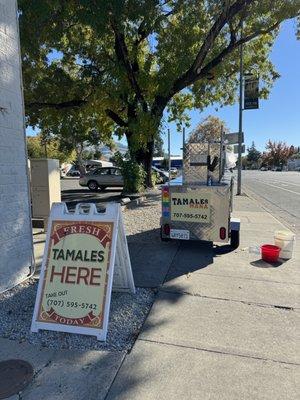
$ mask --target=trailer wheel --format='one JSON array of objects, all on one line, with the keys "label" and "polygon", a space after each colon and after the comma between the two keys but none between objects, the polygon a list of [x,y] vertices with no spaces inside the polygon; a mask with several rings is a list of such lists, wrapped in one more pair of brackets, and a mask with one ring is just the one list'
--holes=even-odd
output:
[{"label": "trailer wheel", "polygon": [[163,237],[163,229],[161,225],[160,230],[160,237],[161,241],[166,242],[170,241],[170,239],[165,237]]},{"label": "trailer wheel", "polygon": [[240,231],[238,230],[232,230],[231,233],[230,244],[233,249],[235,249],[239,247],[240,241]]}]

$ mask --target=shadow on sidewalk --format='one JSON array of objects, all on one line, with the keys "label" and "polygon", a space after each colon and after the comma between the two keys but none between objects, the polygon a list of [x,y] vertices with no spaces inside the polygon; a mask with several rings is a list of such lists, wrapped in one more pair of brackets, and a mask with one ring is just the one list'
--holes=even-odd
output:
[{"label": "shadow on sidewalk", "polygon": [[66,203],[68,207],[68,209],[72,211],[75,207],[77,203],[89,203],[100,204],[110,202],[120,202],[122,196],[121,195],[120,189],[111,189],[106,192],[92,192],[88,189],[84,189],[78,190],[71,189],[62,191],[62,201]]},{"label": "shadow on sidewalk", "polygon": [[134,278],[137,286],[146,287],[159,287],[165,282],[186,274],[205,268],[214,262],[214,258],[235,250],[228,245],[215,245],[211,242],[197,241],[176,241],[162,242],[160,239],[160,229],[155,229],[127,236]]},{"label": "shadow on sidewalk", "polygon": [[250,262],[250,266],[251,265],[255,267],[262,268],[277,268],[279,267],[287,261],[285,260],[281,260],[271,264],[261,259],[258,260]]}]

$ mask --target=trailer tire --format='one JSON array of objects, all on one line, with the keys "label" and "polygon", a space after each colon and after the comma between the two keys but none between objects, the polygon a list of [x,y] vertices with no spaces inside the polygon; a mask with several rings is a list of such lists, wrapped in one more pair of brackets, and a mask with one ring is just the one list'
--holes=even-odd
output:
[{"label": "trailer tire", "polygon": [[231,232],[230,245],[233,249],[237,249],[239,247],[240,241],[240,231],[238,230],[232,230]]},{"label": "trailer tire", "polygon": [[160,228],[160,238],[162,242],[166,242],[170,241],[170,238],[167,238],[163,237],[163,233],[162,226]]}]

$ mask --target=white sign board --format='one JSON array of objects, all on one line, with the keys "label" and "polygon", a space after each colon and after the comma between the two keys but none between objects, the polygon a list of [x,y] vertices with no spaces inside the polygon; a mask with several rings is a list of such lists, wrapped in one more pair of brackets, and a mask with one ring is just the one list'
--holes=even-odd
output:
[{"label": "white sign board", "polygon": [[[224,143],[227,144],[235,144],[239,143],[239,133],[237,132],[238,133],[233,133],[225,134],[224,139]],[[244,134],[242,131],[242,139],[241,141],[243,144],[244,140]]]},{"label": "white sign board", "polygon": [[42,329],[84,334],[96,336],[98,340],[106,340],[112,287],[113,283],[116,290],[128,290],[134,293],[135,289],[125,232],[119,203],[108,203],[105,212],[98,213],[94,204],[78,204],[74,213],[70,213],[64,203],[54,203],[51,210],[49,221],[44,255],[32,323],[31,330],[35,332]]},{"label": "white sign board", "polygon": [[[234,154],[238,154],[238,150],[239,146],[238,145],[234,145]],[[244,143],[241,147],[241,153],[245,153],[245,146]]]},{"label": "white sign board", "polygon": [[206,166],[207,164],[207,155],[199,154],[190,154],[190,166]]}]

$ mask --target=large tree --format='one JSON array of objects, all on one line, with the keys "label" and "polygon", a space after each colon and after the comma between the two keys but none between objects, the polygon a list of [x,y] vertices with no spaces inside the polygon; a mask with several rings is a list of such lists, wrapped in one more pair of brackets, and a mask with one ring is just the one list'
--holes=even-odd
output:
[{"label": "large tree", "polygon": [[286,165],[289,158],[293,157],[296,151],[294,146],[290,146],[285,143],[286,142],[278,141],[280,142],[273,141],[269,139],[269,140],[266,145],[266,148],[267,152],[264,152],[262,156],[263,163],[268,165],[271,167],[276,167]]},{"label": "large tree", "polygon": [[264,84],[260,96],[266,96],[273,80],[277,75],[268,57],[281,22],[298,14],[300,7],[300,0],[96,0],[19,0],[20,21],[27,121],[30,125],[40,125],[46,119],[50,127],[53,123],[50,116],[55,116],[54,124],[61,126],[61,115],[80,108],[84,115],[96,112],[97,118],[94,122],[100,132],[116,131],[120,136],[126,135],[132,157],[143,163],[150,179],[154,142],[159,133],[165,109],[169,110],[169,120],[187,121],[185,111],[193,107],[202,109],[212,103],[231,104],[235,101],[239,60],[238,49],[240,44],[246,43],[244,61],[246,70],[260,76]]},{"label": "large tree", "polygon": [[196,127],[191,133],[189,137],[189,142],[206,141],[220,140],[222,133],[229,133],[229,129],[225,126],[227,125],[220,118],[210,115],[203,119]]},{"label": "large tree", "polygon": [[258,163],[261,157],[261,152],[257,150],[257,149],[253,140],[252,143],[250,147],[248,148],[247,149],[248,154],[247,155],[247,159],[248,165],[250,165],[257,168],[258,167]]},{"label": "large tree", "polygon": [[64,149],[62,150],[58,139],[50,139],[46,140],[40,133],[36,136],[27,136],[27,146],[28,156],[30,159],[41,158],[48,158],[59,159],[60,163],[69,162],[75,161],[76,157],[76,154],[74,150],[67,151]]}]

